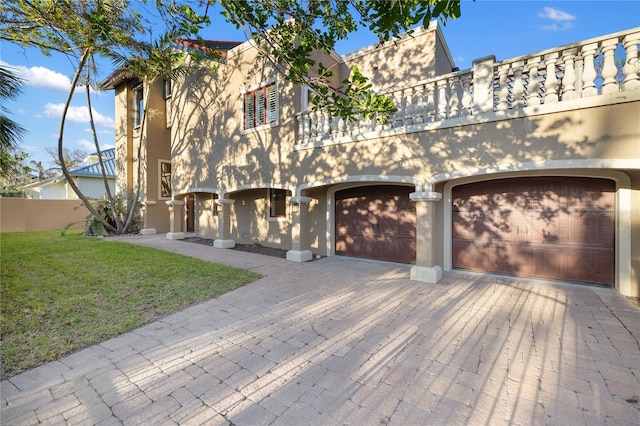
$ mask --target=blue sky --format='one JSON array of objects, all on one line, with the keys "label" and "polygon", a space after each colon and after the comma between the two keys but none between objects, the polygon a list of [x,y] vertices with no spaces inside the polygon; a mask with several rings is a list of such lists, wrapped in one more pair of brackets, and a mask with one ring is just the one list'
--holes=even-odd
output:
[{"label": "blue sky", "polygon": [[[573,1],[463,0],[461,19],[447,22],[443,29],[444,36],[457,66],[462,70],[470,68],[472,60],[494,54],[499,61],[640,26],[640,0],[608,1]],[[24,48],[2,41],[0,45],[0,61],[19,70],[26,81],[22,97],[6,105],[12,113],[12,118],[29,131],[20,147],[29,154],[29,159],[51,165],[51,157],[45,152],[46,148],[57,148],[57,138],[60,122],[60,114],[73,73],[72,65],[61,55],[44,56],[37,50]],[[75,95],[68,118],[64,141],[67,148],[94,152],[84,92]],[[114,108],[113,91],[92,94],[92,100],[101,148],[107,149],[114,146]],[[225,23],[222,17],[216,17],[212,28],[205,33],[206,39],[245,41],[244,34]],[[375,42],[376,38],[364,30],[338,45],[337,53],[348,53]],[[113,70],[107,62],[100,71],[105,78]]]}]

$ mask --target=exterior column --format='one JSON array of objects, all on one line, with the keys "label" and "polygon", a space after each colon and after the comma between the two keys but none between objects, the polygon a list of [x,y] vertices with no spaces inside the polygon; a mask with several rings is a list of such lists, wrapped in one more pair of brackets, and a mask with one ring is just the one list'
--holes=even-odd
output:
[{"label": "exterior column", "polygon": [[186,235],[182,232],[183,220],[183,211],[184,201],[176,200],[165,201],[169,207],[170,225],[170,231],[166,234],[166,238],[174,240],[180,239],[184,239]]},{"label": "exterior column", "polygon": [[230,206],[236,201],[232,199],[220,198],[213,201],[219,206],[218,217],[218,238],[214,240],[213,246],[216,248],[226,249],[235,247],[235,240],[231,239],[230,230]]},{"label": "exterior column", "polygon": [[435,221],[435,207],[434,202],[438,201],[442,199],[442,194],[435,192],[415,192],[410,194],[410,199],[416,203],[416,264],[411,268],[410,275],[411,280],[429,283],[436,283],[440,281],[442,277],[442,268],[435,264],[435,250],[436,244],[434,235]]},{"label": "exterior column", "polygon": [[150,228],[147,226],[148,220],[148,206],[153,206],[157,203],[154,201],[142,201],[141,204],[142,205],[141,210],[142,219],[143,223],[143,227],[140,231],[140,235],[153,235],[157,233],[156,228]]},{"label": "exterior column", "polygon": [[303,240],[303,233],[306,229],[308,206],[313,199],[309,197],[300,196],[290,197],[289,201],[291,205],[291,227],[292,249],[286,252],[286,259],[290,261],[299,262],[305,262],[313,259],[313,253],[307,249],[307,245]]}]

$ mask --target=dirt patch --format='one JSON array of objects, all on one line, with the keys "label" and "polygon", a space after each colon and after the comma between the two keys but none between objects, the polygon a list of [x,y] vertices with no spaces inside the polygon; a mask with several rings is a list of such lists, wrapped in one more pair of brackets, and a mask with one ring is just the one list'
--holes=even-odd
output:
[{"label": "dirt patch", "polygon": [[[233,250],[248,252],[258,254],[275,257],[282,258],[286,258],[287,250],[283,249],[262,246],[257,244],[248,245],[244,244],[236,244]],[[196,237],[186,237],[182,241],[191,243],[195,243],[204,245],[213,246],[213,240],[204,238]]]},{"label": "dirt patch", "polygon": [[253,253],[275,257],[286,258],[287,250],[276,248],[267,247],[259,245],[250,245],[236,244],[236,246],[232,249],[236,250]]}]

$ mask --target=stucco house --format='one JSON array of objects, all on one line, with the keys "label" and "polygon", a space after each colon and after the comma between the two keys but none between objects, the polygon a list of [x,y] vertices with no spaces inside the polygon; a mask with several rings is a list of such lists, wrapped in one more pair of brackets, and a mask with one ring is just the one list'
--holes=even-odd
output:
[{"label": "stucco house", "polygon": [[[336,72],[336,82],[344,80],[354,65],[370,78],[376,90],[391,96],[399,110],[387,126],[368,120],[349,122],[309,108],[309,90],[288,83],[274,65],[260,58],[253,43],[217,43],[225,55],[215,75],[203,69],[182,81],[158,82],[151,87],[114,75],[104,85],[115,90],[117,185],[132,191],[137,180],[137,151],[141,140],[141,186],[144,205],[144,233],[164,233],[175,240],[191,234],[215,240],[213,250],[253,243],[288,249],[288,260],[302,262],[318,256],[344,255],[410,264],[411,279],[436,284],[446,272],[459,269],[613,287],[626,296],[640,296],[640,84],[638,58],[640,27],[503,61],[480,51],[471,69],[457,70],[439,26],[435,22],[387,45],[366,47],[346,55],[317,55]],[[155,113],[144,127],[139,127],[143,98]],[[619,70],[614,57],[625,61]]]},{"label": "stucco house", "polygon": [[[104,182],[97,153],[89,154],[84,160],[86,165],[69,171],[69,172],[75,183],[85,196],[89,198],[98,199],[104,198],[105,192]],[[54,178],[27,185],[24,189],[27,198],[38,199],[47,199],[76,200],[78,197],[69,184],[65,176],[61,175]],[[116,181],[115,170],[115,147],[101,151],[102,156],[110,191],[115,194]]]}]

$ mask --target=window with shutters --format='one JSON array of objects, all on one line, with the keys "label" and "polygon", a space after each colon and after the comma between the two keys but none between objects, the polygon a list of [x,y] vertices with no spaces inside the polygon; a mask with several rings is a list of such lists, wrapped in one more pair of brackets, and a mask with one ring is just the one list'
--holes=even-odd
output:
[{"label": "window with shutters", "polygon": [[278,124],[278,100],[276,83],[273,82],[254,90],[244,93],[244,130],[276,125]]}]

